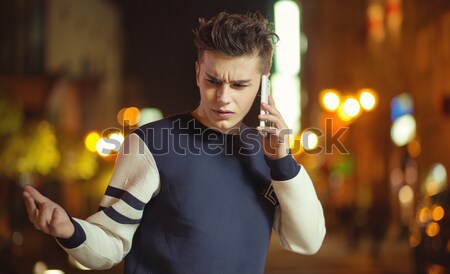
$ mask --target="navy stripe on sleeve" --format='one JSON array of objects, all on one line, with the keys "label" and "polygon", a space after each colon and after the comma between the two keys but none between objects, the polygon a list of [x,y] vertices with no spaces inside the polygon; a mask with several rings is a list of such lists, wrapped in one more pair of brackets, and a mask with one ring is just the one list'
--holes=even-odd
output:
[{"label": "navy stripe on sleeve", "polygon": [[60,238],[56,237],[56,239],[63,247],[68,248],[70,249],[75,248],[82,244],[86,239],[86,235],[83,229],[79,223],[75,221],[72,217],[69,216],[71,221],[74,226],[75,230],[73,235],[69,238]]},{"label": "navy stripe on sleeve", "polygon": [[132,219],[125,216],[118,212],[111,206],[103,210],[104,213],[110,218],[118,223],[123,224],[139,224],[141,220],[142,219]]},{"label": "navy stripe on sleeve", "polygon": [[145,203],[144,203],[138,199],[128,192],[124,190],[110,186],[108,186],[105,195],[106,195],[120,199],[132,207],[137,210],[143,210],[145,206]]}]

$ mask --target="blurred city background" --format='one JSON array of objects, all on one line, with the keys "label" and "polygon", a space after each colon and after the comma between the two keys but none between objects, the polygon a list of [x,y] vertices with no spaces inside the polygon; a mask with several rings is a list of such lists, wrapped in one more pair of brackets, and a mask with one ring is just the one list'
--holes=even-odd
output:
[{"label": "blurred city background", "polygon": [[[315,256],[304,256],[283,251],[274,238],[269,250],[266,274],[379,273],[383,274],[424,273],[433,274],[450,273],[450,215],[447,171],[450,165],[450,0],[232,0],[150,1],[88,0],[0,0],[0,274],[86,273],[82,267],[64,253],[53,239],[35,230],[27,218],[20,191],[24,184],[31,184],[62,206],[73,216],[84,218],[95,212],[113,171],[115,155],[123,139],[133,128],[150,121],[174,114],[193,110],[199,100],[194,71],[195,53],[192,30],[200,17],[210,17],[221,11],[244,13],[259,10],[273,22],[280,36],[271,77],[274,98],[294,132],[291,147],[296,159],[309,170],[325,212],[328,233],[322,248]],[[258,107],[256,103],[245,122],[255,127]],[[93,273],[122,273],[119,265],[112,269]]]}]

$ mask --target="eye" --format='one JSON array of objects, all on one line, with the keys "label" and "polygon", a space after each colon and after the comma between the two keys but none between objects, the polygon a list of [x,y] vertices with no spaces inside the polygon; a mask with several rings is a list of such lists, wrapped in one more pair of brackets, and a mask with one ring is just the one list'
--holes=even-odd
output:
[{"label": "eye", "polygon": [[235,83],[231,85],[235,88],[237,88],[239,89],[247,87],[248,85],[240,83]]},{"label": "eye", "polygon": [[218,85],[222,84],[218,81],[213,79],[206,79],[210,84]]}]

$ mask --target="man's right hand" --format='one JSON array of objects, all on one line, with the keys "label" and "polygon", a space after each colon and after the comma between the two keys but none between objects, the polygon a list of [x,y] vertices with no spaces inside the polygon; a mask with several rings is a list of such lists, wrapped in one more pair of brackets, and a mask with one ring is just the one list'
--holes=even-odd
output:
[{"label": "man's right hand", "polygon": [[31,222],[34,224],[35,228],[54,237],[63,238],[69,238],[74,234],[75,228],[65,210],[60,206],[41,194],[34,188],[26,184],[23,191],[23,196],[27,210],[28,216]]}]

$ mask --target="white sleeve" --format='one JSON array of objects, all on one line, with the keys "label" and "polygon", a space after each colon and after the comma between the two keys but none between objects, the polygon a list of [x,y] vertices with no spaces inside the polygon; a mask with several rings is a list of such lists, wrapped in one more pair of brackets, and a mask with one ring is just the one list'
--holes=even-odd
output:
[{"label": "white sleeve", "polygon": [[131,249],[133,235],[138,227],[142,217],[144,208],[151,198],[159,193],[160,183],[159,174],[155,161],[148,148],[140,137],[135,134],[130,134],[126,139],[119,153],[111,180],[100,205],[101,210],[84,220],[72,218],[76,228],[76,232],[73,237],[79,239],[57,240],[63,249],[83,265],[92,269],[105,269],[110,268],[121,261]]},{"label": "white sleeve", "polygon": [[326,233],[325,223],[322,206],[318,199],[312,181],[302,165],[299,172],[294,178],[284,181],[280,181],[272,180],[272,184],[280,205],[276,209],[274,223],[273,227],[278,236],[280,243],[284,249],[303,254],[313,254],[317,252],[321,246]]}]

